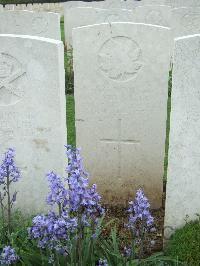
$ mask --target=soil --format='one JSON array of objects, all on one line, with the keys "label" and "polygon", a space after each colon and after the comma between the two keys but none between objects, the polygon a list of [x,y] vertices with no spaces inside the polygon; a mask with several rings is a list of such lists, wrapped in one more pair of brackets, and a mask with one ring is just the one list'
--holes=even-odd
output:
[{"label": "soil", "polygon": [[[106,208],[105,223],[109,222],[112,220],[114,221],[105,229],[103,229],[103,233],[105,237],[108,237],[110,233],[111,229],[111,228],[116,227],[117,231],[117,235],[120,242],[121,249],[123,250],[125,246],[129,246],[131,242],[131,235],[129,230],[125,226],[128,222],[128,215],[127,208],[121,208],[117,206],[113,207],[114,206],[107,206]],[[152,210],[151,213],[154,218],[154,223],[156,230],[155,232],[149,234],[149,239],[155,241],[155,243],[149,250],[149,247],[146,247],[145,252],[146,256],[148,256],[156,252],[162,251],[163,247],[163,236],[164,214],[164,210],[165,209],[161,208],[157,210]]]}]

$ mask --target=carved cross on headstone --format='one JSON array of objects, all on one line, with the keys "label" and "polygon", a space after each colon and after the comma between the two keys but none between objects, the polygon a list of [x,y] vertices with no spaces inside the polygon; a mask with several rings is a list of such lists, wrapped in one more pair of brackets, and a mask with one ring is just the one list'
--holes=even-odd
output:
[{"label": "carved cross on headstone", "polygon": [[117,144],[118,158],[118,178],[121,178],[121,164],[122,160],[121,145],[125,144],[130,145],[135,145],[140,144],[140,142],[139,140],[125,139],[122,138],[122,119],[118,119],[118,135],[116,139],[107,138],[103,139],[100,139],[100,141],[105,143],[112,144]]}]

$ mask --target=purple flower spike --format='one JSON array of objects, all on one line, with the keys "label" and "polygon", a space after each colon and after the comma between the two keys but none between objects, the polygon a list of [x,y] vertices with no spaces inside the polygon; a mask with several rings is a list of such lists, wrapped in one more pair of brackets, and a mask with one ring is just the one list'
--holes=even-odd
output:
[{"label": "purple flower spike", "polygon": [[47,176],[49,184],[50,191],[47,197],[47,203],[52,206],[55,204],[61,204],[63,208],[66,205],[67,201],[68,192],[64,185],[62,180],[60,176],[57,175],[53,172],[51,172],[47,174]]},{"label": "purple flower spike", "polygon": [[154,220],[150,212],[150,205],[148,199],[146,198],[142,189],[139,189],[136,193],[135,201],[129,202],[130,208],[129,206],[128,212],[130,213],[128,227],[134,230],[137,222],[143,222],[145,223],[145,227],[149,228],[152,227]]},{"label": "purple flower spike", "polygon": [[19,180],[20,176],[20,172],[15,163],[15,153],[14,149],[10,148],[9,148],[7,152],[4,155],[4,157],[1,165],[0,166],[0,184],[3,184],[7,181],[5,180],[9,175],[10,181],[11,182],[16,182]]},{"label": "purple flower spike", "polygon": [[16,253],[14,249],[9,246],[5,246],[3,249],[3,250],[0,256],[0,264],[8,265],[15,264],[19,259],[19,257]]},{"label": "purple flower spike", "polygon": [[104,213],[104,209],[102,208],[100,203],[101,199],[99,195],[96,190],[96,186],[94,183],[91,188],[89,185],[88,174],[84,170],[80,153],[80,149],[74,149],[70,146],[66,146],[67,150],[66,152],[68,159],[68,165],[66,169],[68,176],[66,179],[69,185],[69,211],[79,213],[81,212],[82,216],[82,223],[85,227],[90,225],[90,220],[96,222],[98,217]]}]

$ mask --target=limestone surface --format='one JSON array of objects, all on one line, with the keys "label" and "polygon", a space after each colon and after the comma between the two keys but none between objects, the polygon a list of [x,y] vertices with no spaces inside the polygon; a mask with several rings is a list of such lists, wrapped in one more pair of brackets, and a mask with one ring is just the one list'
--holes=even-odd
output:
[{"label": "limestone surface", "polygon": [[90,25],[102,23],[107,22],[117,22],[121,21],[126,22],[133,22],[134,18],[134,14],[133,10],[121,9],[117,8],[107,9],[102,9],[90,7],[75,7],[77,8],[73,8],[65,10],[65,40],[68,47],[72,47],[73,46],[72,33],[72,29],[77,27]]},{"label": "limestone surface", "polygon": [[17,35],[0,35],[0,136],[0,154],[2,154],[10,147],[15,148],[17,162],[22,174],[22,178],[15,187],[18,192],[17,201],[17,205],[24,213],[37,213],[46,210],[45,198],[48,190],[48,186],[45,174],[52,170],[57,172],[63,175],[64,159],[64,144],[66,143],[65,98],[64,72],[63,51],[63,42],[51,39],[37,37]]},{"label": "limestone surface", "polygon": [[167,0],[173,8],[180,7],[197,7],[199,6],[200,8],[200,1],[198,0]]},{"label": "limestone surface", "polygon": [[171,27],[171,8],[170,6],[160,5],[145,5],[136,8],[134,13],[135,21],[138,22],[149,24],[159,25],[162,26]]},{"label": "limestone surface", "polygon": [[172,17],[173,33],[174,37],[181,37],[183,36],[196,34],[200,33],[200,7],[183,7],[181,8],[174,8],[172,11]]},{"label": "limestone surface", "polygon": [[0,34],[14,34],[27,35],[36,36],[55,39],[58,40],[62,39],[61,38],[60,29],[60,18],[59,14],[47,12],[36,12],[24,10],[25,11],[5,11],[0,13]]},{"label": "limestone surface", "polygon": [[165,151],[165,141],[168,89],[168,74],[170,62],[170,29],[165,27],[136,23],[118,22],[75,28],[73,32],[75,93],[76,134],[77,146],[82,148],[82,152],[86,169],[90,173],[92,182],[97,183],[99,191],[101,192],[106,203],[123,205],[134,196],[136,189],[142,187],[149,198],[154,209],[160,207],[162,202],[163,172],[163,167]]},{"label": "limestone surface", "polygon": [[173,233],[175,229],[184,225],[186,216],[188,216],[188,221],[197,218],[196,215],[200,210],[199,192],[200,182],[199,174],[200,170],[200,165],[199,161],[200,155],[200,144],[199,146],[200,134],[199,128],[200,126],[200,90],[199,85],[200,81],[200,77],[199,73],[200,69],[200,35],[193,35],[175,39],[175,47],[173,69],[172,100],[171,111],[170,139],[168,169],[166,198],[165,225],[165,234],[166,240]]}]

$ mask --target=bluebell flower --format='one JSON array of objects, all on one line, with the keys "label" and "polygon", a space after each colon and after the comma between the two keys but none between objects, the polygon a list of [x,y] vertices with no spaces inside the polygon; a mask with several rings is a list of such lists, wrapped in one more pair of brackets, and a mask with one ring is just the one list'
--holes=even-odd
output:
[{"label": "bluebell flower", "polygon": [[143,223],[143,224],[145,227],[150,229],[152,226],[154,222],[154,220],[150,212],[150,205],[148,199],[146,198],[142,189],[140,189],[136,192],[136,196],[134,201],[129,202],[129,207],[128,212],[130,213],[128,227],[134,230],[136,229],[136,224],[139,223]]},{"label": "bluebell flower", "polygon": [[50,191],[47,197],[47,203],[52,206],[55,204],[61,204],[63,208],[67,203],[68,192],[64,185],[61,177],[57,175],[53,172],[51,172],[47,174],[47,176],[49,184]]},{"label": "bluebell flower", "polygon": [[106,259],[102,259],[100,258],[98,262],[97,266],[108,266],[108,263]]},{"label": "bluebell flower", "polygon": [[3,158],[2,163],[0,166],[0,184],[4,184],[6,182],[6,178],[9,177],[9,181],[12,182],[16,182],[19,180],[20,176],[20,172],[18,168],[15,163],[15,153],[14,149],[10,148],[9,148],[7,152],[5,153]]},{"label": "bluebell flower", "polygon": [[48,215],[38,215],[34,217],[32,223],[34,224],[28,229],[29,235],[30,237],[38,241],[38,247],[43,248],[55,249],[59,244],[61,240],[69,240],[70,233],[74,230],[75,230],[77,226],[77,222],[76,218],[71,218],[65,214],[64,218],[59,216],[53,212],[49,212]]},{"label": "bluebell flower", "polygon": [[70,146],[66,146],[67,150],[66,152],[68,159],[68,165],[66,169],[67,173],[66,181],[68,182],[69,188],[69,211],[80,213],[81,211],[82,217],[82,222],[84,226],[89,226],[91,221],[96,222],[98,216],[103,216],[104,210],[100,204],[101,200],[100,196],[97,192],[97,187],[94,183],[90,188],[89,183],[88,174],[84,170],[80,153],[80,149],[75,149]]},{"label": "bluebell flower", "polygon": [[3,249],[3,250],[0,256],[0,264],[7,265],[15,264],[19,259],[19,256],[16,254],[15,249],[14,249],[10,246],[5,246]]}]

